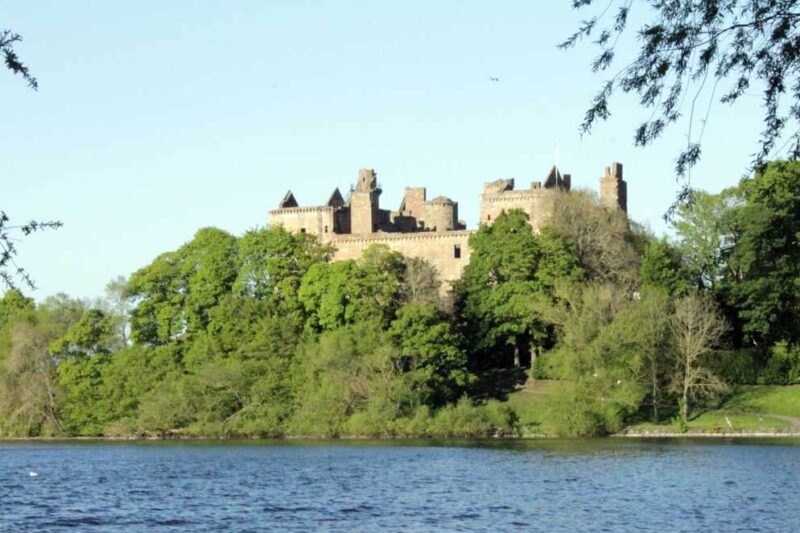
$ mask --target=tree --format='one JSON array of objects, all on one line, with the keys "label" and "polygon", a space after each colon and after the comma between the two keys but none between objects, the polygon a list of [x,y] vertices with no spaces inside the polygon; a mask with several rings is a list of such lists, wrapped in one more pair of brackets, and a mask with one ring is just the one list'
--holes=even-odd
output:
[{"label": "tree", "polygon": [[119,348],[128,346],[130,334],[130,318],[131,302],[126,290],[128,283],[127,278],[123,276],[118,276],[107,283],[105,289],[105,296],[102,301],[102,308],[113,322]]},{"label": "tree", "polygon": [[687,268],[699,288],[715,289],[719,281],[724,277],[726,268],[724,257],[728,239],[731,235],[731,215],[736,205],[741,203],[738,187],[726,190],[719,194],[712,194],[702,191],[694,191],[691,204],[684,204],[678,207],[672,225],[678,236],[678,245]]},{"label": "tree", "polygon": [[667,290],[661,287],[645,287],[639,299],[620,314],[618,321],[618,333],[620,339],[627,339],[633,349],[630,353],[632,359],[638,362],[641,382],[647,385],[654,423],[659,422],[659,407],[664,399],[675,366],[669,322],[672,306]]},{"label": "tree", "polygon": [[545,341],[548,333],[547,327],[536,311],[536,298],[545,297],[556,278],[577,279],[583,276],[574,249],[555,232],[549,230],[540,236],[534,235],[525,213],[519,210],[512,210],[499,215],[492,225],[484,225],[470,237],[471,257],[456,285],[462,313],[466,322],[466,333],[476,351],[501,360],[510,355],[514,366],[520,366],[522,352]]},{"label": "tree", "polygon": [[62,391],[59,385],[56,364],[49,351],[49,345],[54,339],[53,331],[48,325],[23,322],[14,326],[11,335],[11,349],[4,362],[0,378],[0,412],[7,421],[8,427],[14,432],[29,436],[44,434],[58,434],[62,432],[60,413],[60,404]]},{"label": "tree", "polygon": [[730,234],[731,244],[724,257],[729,269],[729,275],[723,289],[729,305],[737,309],[746,339],[751,345],[767,348],[782,340],[794,344],[800,343],[800,243],[800,162],[772,162],[750,179],[743,181],[739,188],[744,203],[735,209]]},{"label": "tree", "polygon": [[317,341],[305,344],[298,355],[298,408],[295,412],[291,423],[294,434],[336,436],[347,432],[346,423],[348,418],[359,412],[371,411],[378,416],[371,417],[379,427],[374,429],[378,434],[390,432],[387,425],[413,403],[414,398],[409,396],[409,391],[404,381],[400,379],[401,361],[397,350],[378,321],[372,320],[343,327],[333,331],[324,332]]},{"label": "tree", "polygon": [[[644,6],[646,18],[637,32],[639,43],[636,57],[605,81],[586,112],[581,131],[587,134],[598,120],[605,120],[611,115],[609,101],[616,90],[637,95],[641,106],[648,110],[649,117],[636,128],[633,142],[638,146],[650,145],[668,127],[683,117],[688,121],[687,147],[677,157],[675,174],[682,183],[682,190],[674,207],[692,195],[686,172],[700,159],[703,133],[712,102],[718,96],[721,103],[733,105],[754,85],[761,86],[764,127],[752,167],[759,168],[770,156],[775,157],[788,145],[787,157],[792,160],[800,158],[800,95],[797,88],[800,71],[800,50],[798,46],[800,14],[794,1],[774,0],[678,0],[667,2],[652,0]],[[598,7],[599,13],[584,21],[578,30],[561,44],[562,49],[572,47],[582,40],[594,37],[600,52],[592,64],[593,72],[607,71],[613,67],[618,46],[627,47],[622,35],[627,31],[633,2],[613,0]],[[594,0],[572,0],[574,9],[586,9],[601,3]],[[789,124],[792,133],[786,145],[775,148]],[[785,104],[783,98],[787,90],[789,102]],[[708,109],[700,108],[708,100]]]},{"label": "tree", "polygon": [[659,287],[664,289],[671,295],[678,295],[685,294],[691,287],[690,275],[684,267],[680,251],[673,246],[665,238],[652,241],[645,250],[641,266],[641,275],[642,285],[646,287]]},{"label": "tree", "polygon": [[441,283],[439,279],[439,274],[434,266],[426,260],[418,257],[410,257],[405,259],[406,266],[403,281],[403,286],[402,291],[406,302],[412,304],[424,305],[433,304],[441,304],[441,299],[439,293]]},{"label": "tree", "polygon": [[555,303],[542,309],[547,320],[555,324],[558,332],[558,340],[554,350],[545,356],[560,381],[553,396],[548,401],[547,423],[555,433],[570,435],[593,435],[619,431],[625,418],[638,410],[646,393],[646,388],[640,380],[642,362],[640,357],[642,346],[639,328],[632,328],[631,313],[622,313],[632,305],[631,300],[611,284],[573,283],[557,286]]},{"label": "tree", "polygon": [[433,305],[408,303],[399,309],[396,317],[388,331],[403,358],[403,369],[412,385],[418,391],[422,401],[432,406],[437,406],[458,399],[472,378],[467,369],[467,357],[461,346],[461,340],[443,312]]},{"label": "tree", "polygon": [[293,302],[302,278],[312,265],[329,261],[331,247],[319,245],[312,235],[292,233],[279,226],[271,229],[256,229],[246,232],[239,240],[240,268],[233,288],[235,293],[258,299],[273,299],[281,303]]},{"label": "tree", "polygon": [[131,336],[136,343],[162,344],[199,333],[209,326],[210,312],[226,294],[230,293],[238,272],[238,247],[236,238],[221,230],[214,228],[205,228],[198,231],[192,240],[182,246],[177,251],[164,253],[147,266],[134,273],[128,283],[126,295],[134,299],[136,305],[131,314]]},{"label": "tree", "polygon": [[17,55],[14,49],[14,45],[22,41],[22,36],[9,30],[2,30],[0,33],[0,54],[2,54],[6,67],[13,73],[21,76],[27,82],[29,87],[34,90],[38,90],[38,81],[31,74],[27,66],[24,65]]},{"label": "tree", "polygon": [[314,332],[331,331],[350,324],[375,319],[385,326],[391,322],[403,298],[405,263],[403,256],[384,245],[372,245],[363,252],[361,259],[313,264],[303,278],[298,293],[298,298],[308,316],[307,329]]},{"label": "tree", "polygon": [[618,286],[623,290],[631,290],[639,283],[639,268],[643,239],[632,231],[626,215],[622,211],[608,209],[601,206],[595,194],[585,191],[574,191],[568,194],[562,194],[555,203],[551,224],[561,236],[572,244],[587,279],[601,284],[610,283]]},{"label": "tree", "polygon": [[53,343],[50,349],[52,353],[65,357],[85,357],[97,354],[108,355],[117,344],[115,337],[115,321],[100,309],[90,309],[85,311],[79,320],[67,330],[65,335]]},{"label": "tree", "polygon": [[726,384],[707,367],[705,359],[713,354],[720,342],[727,328],[725,321],[719,314],[716,304],[707,297],[695,294],[691,294],[676,300],[670,323],[678,364],[675,385],[680,396],[680,415],[683,425],[687,424],[690,403],[696,399],[711,396],[724,390]]}]

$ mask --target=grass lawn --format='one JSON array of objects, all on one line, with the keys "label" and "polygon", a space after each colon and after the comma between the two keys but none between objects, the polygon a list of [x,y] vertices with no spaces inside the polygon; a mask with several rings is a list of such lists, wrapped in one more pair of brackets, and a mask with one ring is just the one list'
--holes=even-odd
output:
[{"label": "grass lawn", "polygon": [[540,433],[538,428],[544,420],[543,408],[542,406],[543,400],[547,397],[555,382],[550,380],[537,380],[533,382],[529,380],[522,388],[514,392],[508,394],[507,403],[517,414],[519,418],[519,425],[523,435]]},{"label": "grass lawn", "polygon": [[[745,414],[735,414],[723,411],[708,411],[688,421],[689,432],[695,431],[704,432],[733,432],[742,430],[747,431],[770,430],[783,430],[791,428],[791,423],[785,420],[774,418],[767,415]],[[655,424],[651,422],[643,422],[628,426],[628,430],[639,431],[678,431],[678,426],[670,422]]]},{"label": "grass lawn", "polygon": [[[733,389],[732,393],[717,409],[704,412],[689,420],[688,425],[689,431],[729,432],[740,430],[749,431],[798,429],[800,425],[800,385],[792,386],[740,386]],[[629,431],[668,431],[674,427],[677,431],[677,426],[669,422],[658,424],[643,422],[628,426]]]},{"label": "grass lawn", "polygon": [[[688,424],[689,432],[717,432],[794,430],[800,432],[800,385],[787,386],[740,386],[733,388],[730,395],[716,409],[694,413]],[[542,434],[541,426],[545,421],[544,404],[557,382],[550,380],[532,380],[518,370],[486,373],[482,378],[487,397],[498,397],[497,393],[491,396],[490,391],[502,391],[501,401],[505,401],[517,414],[522,436]],[[671,420],[657,424],[643,422],[632,424],[627,429],[635,431],[677,431],[678,427]]]},{"label": "grass lawn", "polygon": [[794,417],[800,417],[800,385],[790,386],[738,386],[733,395],[724,402],[721,408],[728,411],[750,413],[773,414]]}]

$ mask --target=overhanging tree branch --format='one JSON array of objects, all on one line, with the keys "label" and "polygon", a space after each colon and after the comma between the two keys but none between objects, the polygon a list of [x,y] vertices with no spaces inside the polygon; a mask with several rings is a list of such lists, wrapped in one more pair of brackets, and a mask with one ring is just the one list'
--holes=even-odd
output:
[{"label": "overhanging tree branch", "polygon": [[[718,84],[726,80],[730,85],[718,100],[733,105],[755,81],[762,86],[763,131],[751,162],[751,171],[761,167],[767,159],[777,157],[795,160],[800,158],[800,134],[794,126],[789,139],[776,150],[777,143],[783,139],[787,124],[800,125],[800,14],[799,0],[676,0],[669,2],[650,0],[650,18],[635,32],[639,43],[636,58],[604,82],[592,100],[580,128],[581,133],[589,133],[594,124],[611,116],[609,100],[617,91],[636,94],[642,107],[653,109],[652,115],[634,130],[635,146],[647,146],[662,135],[666,127],[681,120],[687,95],[694,92],[687,119],[689,125],[686,148],[677,155],[675,167],[676,179],[682,188],[668,214],[680,203],[691,198],[690,171],[701,158],[702,132],[708,119],[708,109],[699,136],[692,129],[696,103],[709,88],[705,82],[709,75],[715,77],[710,100],[714,101]],[[629,14],[634,2],[630,0],[613,0],[598,5],[599,14],[581,23],[578,30],[558,46],[565,50],[597,34],[593,43],[600,51],[590,66],[594,72],[608,71],[614,63],[619,39],[628,29]],[[597,0],[572,0],[573,9],[591,9]]]}]

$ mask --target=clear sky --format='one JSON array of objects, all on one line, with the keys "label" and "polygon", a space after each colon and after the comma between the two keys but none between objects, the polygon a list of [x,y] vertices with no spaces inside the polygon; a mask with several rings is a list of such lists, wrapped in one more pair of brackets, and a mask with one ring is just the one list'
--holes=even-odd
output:
[{"label": "clear sky", "polygon": [[[671,129],[662,141],[645,150],[632,147],[633,127],[648,116],[629,96],[614,99],[613,118],[582,139],[577,130],[585,110],[603,77],[590,74],[591,46],[563,53],[554,46],[573,31],[583,15],[570,10],[568,0],[370,2],[366,1],[114,2],[11,0],[0,7],[0,28],[11,28],[25,37],[16,50],[40,81],[40,92],[29,91],[22,80],[0,70],[0,205],[14,220],[61,219],[64,228],[19,241],[20,261],[38,282],[37,299],[62,291],[77,297],[100,296],[108,279],[135,271],[163,252],[177,248],[203,226],[215,226],[236,234],[267,223],[268,214],[290,187],[301,204],[322,204],[336,185],[345,190],[361,167],[375,168],[383,188],[382,207],[397,208],[404,186],[427,186],[429,196],[446,195],[459,202],[460,216],[475,228],[482,182],[514,176],[522,186],[544,178],[554,160],[554,146],[558,142],[560,169],[573,175],[573,187],[595,188],[605,165],[622,161],[628,183],[630,216],[661,234],[667,228],[660,218],[675,197],[674,159],[686,139],[686,126]],[[735,108],[715,105],[705,134],[704,157],[691,178],[696,186],[713,191],[735,184],[747,166],[760,128],[756,97]]]}]

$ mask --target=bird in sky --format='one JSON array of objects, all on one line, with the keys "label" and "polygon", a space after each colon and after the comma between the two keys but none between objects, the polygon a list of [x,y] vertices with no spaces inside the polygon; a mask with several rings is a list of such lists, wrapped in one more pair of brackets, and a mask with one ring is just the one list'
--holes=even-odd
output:
[{"label": "bird in sky", "polygon": [[500,78],[495,77],[489,77],[490,81],[497,82],[501,81],[498,79]]}]

